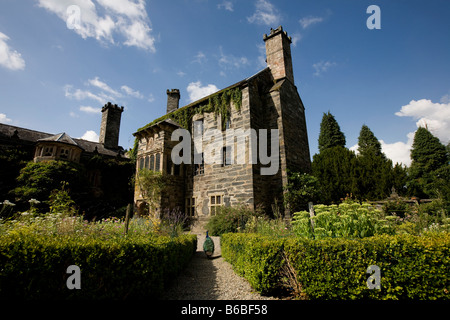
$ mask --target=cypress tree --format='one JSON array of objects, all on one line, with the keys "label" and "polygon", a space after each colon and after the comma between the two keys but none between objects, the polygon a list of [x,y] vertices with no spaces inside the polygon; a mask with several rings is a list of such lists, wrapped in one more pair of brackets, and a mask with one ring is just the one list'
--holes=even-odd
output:
[{"label": "cypress tree", "polygon": [[372,154],[376,156],[380,156],[384,158],[385,156],[382,152],[381,145],[379,141],[375,136],[368,126],[364,125],[363,125],[361,129],[360,134],[358,138],[358,151],[361,156],[366,156],[364,155]]},{"label": "cypress tree", "polygon": [[327,149],[313,156],[312,169],[313,175],[318,179],[320,192],[320,203],[326,204],[337,203],[348,194],[354,193],[355,189],[354,174],[355,162],[356,158],[355,153],[342,146],[336,146]]},{"label": "cypress tree", "polygon": [[411,194],[421,197],[431,197],[436,196],[436,192],[445,192],[445,197],[448,197],[449,187],[449,157],[445,146],[440,142],[438,138],[434,136],[425,128],[419,127],[415,134],[411,152],[412,163],[409,169]]},{"label": "cypress tree", "polygon": [[346,141],[345,136],[340,129],[339,125],[332,114],[329,111],[328,113],[324,113],[320,127],[320,132],[319,136],[318,143],[319,152],[321,152],[328,148],[331,148],[337,146],[345,147]]},{"label": "cypress tree", "polygon": [[377,200],[385,198],[389,195],[391,187],[391,181],[392,161],[386,158],[386,157],[382,151],[380,143],[371,130],[365,125],[363,125],[358,138],[358,149],[359,155],[357,156],[356,167],[355,166],[356,196],[361,200]]},{"label": "cypress tree", "polygon": [[353,173],[354,167],[355,153],[345,148],[345,136],[340,129],[339,125],[332,114],[329,112],[324,113],[321,124],[319,138],[319,153],[313,156],[312,168],[313,174],[319,180],[320,194],[320,199],[321,203],[337,203],[348,194],[352,193],[354,188]]}]

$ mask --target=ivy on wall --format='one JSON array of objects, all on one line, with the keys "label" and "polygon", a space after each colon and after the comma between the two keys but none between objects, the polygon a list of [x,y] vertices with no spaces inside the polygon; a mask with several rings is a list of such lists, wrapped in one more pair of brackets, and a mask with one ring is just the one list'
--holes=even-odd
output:
[{"label": "ivy on wall", "polygon": [[[156,119],[145,126],[138,129],[138,132],[147,128],[148,128],[157,123],[167,119],[171,119],[179,124],[184,128],[190,131],[191,129],[192,119],[195,114],[214,113],[215,121],[220,116],[222,125],[222,129],[225,129],[226,122],[230,119],[231,111],[231,102],[232,102],[236,110],[240,111],[242,104],[242,93],[239,87],[235,87],[233,88],[227,89],[220,91],[209,97],[206,103],[201,103],[197,105],[191,104]],[[136,160],[138,145],[138,140],[136,137],[133,149],[131,151],[131,157]]]}]

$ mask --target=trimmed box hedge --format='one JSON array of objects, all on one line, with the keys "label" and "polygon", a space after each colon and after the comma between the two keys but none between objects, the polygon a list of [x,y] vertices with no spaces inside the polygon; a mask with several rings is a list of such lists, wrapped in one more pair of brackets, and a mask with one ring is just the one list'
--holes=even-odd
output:
[{"label": "trimmed box hedge", "polygon": [[[383,235],[354,240],[339,238],[323,240],[312,240],[296,238],[275,239],[255,234],[224,234],[221,239],[222,256],[232,264],[235,271],[247,279],[256,291],[268,295],[280,286],[284,276],[283,269],[289,262],[301,287],[301,294],[311,299],[449,299],[450,281],[450,234],[442,233],[428,236],[399,235],[395,236]],[[368,289],[367,280],[371,274],[365,272],[370,265],[379,266],[381,273],[381,289]]]},{"label": "trimmed box hedge", "polygon": [[[184,235],[174,238],[151,235],[147,238],[139,237],[116,237],[109,240],[100,240],[93,237],[78,238],[74,236],[50,236],[27,234],[11,234],[0,238],[0,299],[6,299],[18,298],[26,299],[107,299],[154,298],[161,294],[168,281],[181,271],[191,258],[197,247],[197,239],[195,235]],[[66,283],[69,276],[66,269],[71,265],[79,266],[81,273],[81,289],[68,289]]]}]

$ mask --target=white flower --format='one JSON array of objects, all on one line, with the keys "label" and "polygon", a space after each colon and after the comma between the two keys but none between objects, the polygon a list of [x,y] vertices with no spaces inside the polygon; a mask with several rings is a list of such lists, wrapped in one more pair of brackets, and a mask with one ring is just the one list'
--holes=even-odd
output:
[{"label": "white flower", "polygon": [[22,216],[26,216],[30,214],[29,212],[25,212],[21,213]]},{"label": "white flower", "polygon": [[3,203],[3,205],[15,206],[16,205],[8,200],[5,200]]},{"label": "white flower", "polygon": [[40,204],[40,201],[37,200],[33,198],[29,200],[29,203],[32,204]]}]

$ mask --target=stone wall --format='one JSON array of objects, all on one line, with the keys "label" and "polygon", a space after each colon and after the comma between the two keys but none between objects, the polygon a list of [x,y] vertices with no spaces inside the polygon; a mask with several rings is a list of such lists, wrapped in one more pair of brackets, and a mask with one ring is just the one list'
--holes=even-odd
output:
[{"label": "stone wall", "polygon": [[[226,206],[231,206],[239,204],[247,204],[253,207],[254,203],[253,199],[252,166],[247,160],[245,164],[237,164],[238,148],[236,139],[234,146],[234,164],[230,165],[214,164],[209,164],[205,163],[203,174],[194,175],[194,165],[189,165],[186,174],[186,197],[195,197],[197,216],[205,216],[210,214],[211,196],[221,196],[222,203]],[[231,129],[250,129],[250,116],[244,88],[241,108],[238,112],[231,101],[230,110]],[[226,143],[226,131],[221,131],[222,126],[220,116],[215,117],[214,113],[204,113],[199,115],[194,116],[193,121],[203,120],[203,125],[204,131],[212,129],[216,129],[222,132],[223,148]],[[220,145],[216,144],[213,139],[207,139],[203,141],[203,151],[208,153],[208,146],[213,147],[216,151],[221,149]]]}]

